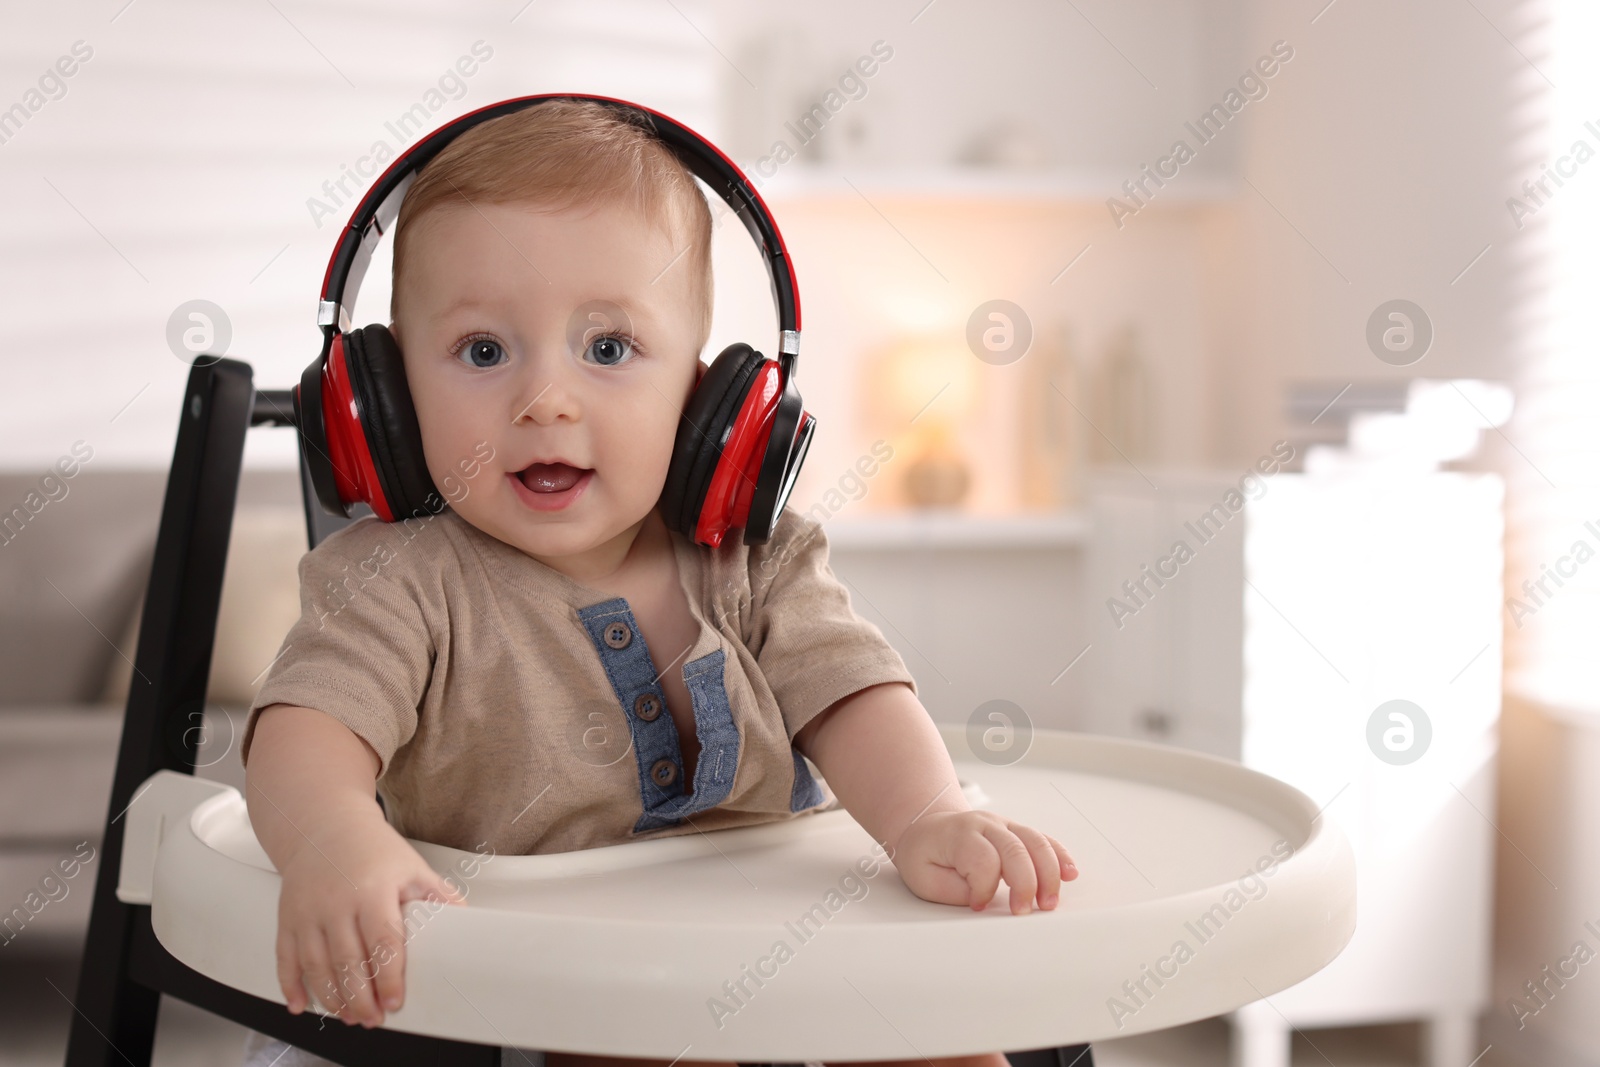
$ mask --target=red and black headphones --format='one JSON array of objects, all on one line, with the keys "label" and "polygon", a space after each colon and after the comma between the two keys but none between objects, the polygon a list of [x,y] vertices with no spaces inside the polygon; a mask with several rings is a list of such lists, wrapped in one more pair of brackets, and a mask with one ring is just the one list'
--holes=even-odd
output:
[{"label": "red and black headphones", "polygon": [[667,526],[703,545],[719,546],[728,528],[742,526],[747,546],[769,540],[807,452],[815,426],[794,383],[800,336],[800,312],[794,271],[777,227],[757,192],[737,166],[702,136],[660,113],[619,99],[581,94],[543,94],[512,99],[471,112],[434,131],[393,162],[361,200],[339,238],[324,279],[317,320],[325,335],[322,352],[292,391],[302,447],[318,499],[330,514],[348,517],[353,505],[367,502],[378,517],[387,522],[437,513],[446,505],[430,477],[398,343],[387,327],[378,323],[351,332],[349,313],[377,242],[398,217],[401,200],[417,173],[457,136],[479,123],[551,100],[590,100],[640,117],[687,168],[732,207],[758,245],[770,275],[780,331],[778,360],[770,360],[743,342],[727,346],[706,371],[682,412],[659,508]]}]

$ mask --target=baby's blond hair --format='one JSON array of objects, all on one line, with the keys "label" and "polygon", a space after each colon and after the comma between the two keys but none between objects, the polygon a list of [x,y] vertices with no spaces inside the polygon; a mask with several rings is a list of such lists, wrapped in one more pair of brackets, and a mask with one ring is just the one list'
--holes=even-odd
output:
[{"label": "baby's blond hair", "polygon": [[395,230],[391,319],[397,310],[410,223],[441,204],[536,203],[558,209],[580,209],[608,202],[630,205],[653,226],[665,221],[676,250],[689,245],[676,269],[689,269],[697,316],[697,355],[708,340],[712,313],[711,218],[704,194],[676,156],[645,124],[645,118],[592,101],[556,99],[486,121],[459,135],[420,171],[404,197]]}]

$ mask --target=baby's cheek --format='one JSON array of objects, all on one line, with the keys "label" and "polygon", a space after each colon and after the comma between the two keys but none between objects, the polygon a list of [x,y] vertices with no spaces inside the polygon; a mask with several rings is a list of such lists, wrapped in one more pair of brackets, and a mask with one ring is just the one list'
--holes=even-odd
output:
[{"label": "baby's cheek", "polygon": [[614,469],[625,469],[642,482],[658,478],[663,480],[670,463],[680,417],[680,409],[673,408],[660,396],[652,392],[653,403],[634,408],[628,412],[616,412],[615,431],[605,445]]}]

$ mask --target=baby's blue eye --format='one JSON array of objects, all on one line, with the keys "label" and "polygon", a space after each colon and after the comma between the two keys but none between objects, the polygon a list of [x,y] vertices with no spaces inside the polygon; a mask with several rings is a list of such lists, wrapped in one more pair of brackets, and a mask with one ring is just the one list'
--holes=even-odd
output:
[{"label": "baby's blue eye", "polygon": [[476,367],[483,368],[495,366],[505,354],[503,347],[500,343],[491,339],[484,338],[471,341],[457,355]]},{"label": "baby's blue eye", "polygon": [[633,355],[633,347],[627,338],[616,334],[608,334],[596,338],[590,342],[585,352],[586,357],[592,355],[592,361],[602,365],[615,365],[625,361]]}]

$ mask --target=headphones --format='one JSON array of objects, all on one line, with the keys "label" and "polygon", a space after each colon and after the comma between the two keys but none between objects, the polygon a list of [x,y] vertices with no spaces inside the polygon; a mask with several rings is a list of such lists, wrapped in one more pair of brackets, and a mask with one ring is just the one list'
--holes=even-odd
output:
[{"label": "headphones", "polygon": [[323,350],[292,390],[296,423],[313,487],[325,511],[348,518],[352,506],[365,502],[386,523],[438,513],[445,505],[430,476],[398,342],[386,326],[377,323],[352,332],[348,316],[378,240],[396,221],[402,198],[418,172],[458,135],[485,121],[553,100],[587,100],[639,117],[685,166],[733,208],[757,243],[770,275],[780,331],[778,360],[770,360],[743,342],[727,346],[704,373],[682,412],[659,507],[665,525],[700,544],[718,547],[729,528],[743,526],[745,545],[768,542],[805,457],[816,425],[793,382],[801,332],[795,272],[773,218],[745,175],[721,151],[693,131],[656,111],[613,98],[580,94],[544,94],[511,99],[471,112],[429,134],[391,164],[357,205],[330,258],[318,308],[318,325],[324,332]]}]

